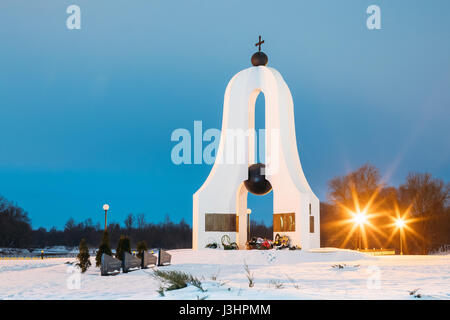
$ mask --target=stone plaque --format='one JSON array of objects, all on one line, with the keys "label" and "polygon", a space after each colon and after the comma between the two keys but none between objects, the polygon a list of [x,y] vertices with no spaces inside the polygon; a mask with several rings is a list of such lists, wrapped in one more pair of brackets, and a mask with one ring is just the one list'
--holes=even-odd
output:
[{"label": "stone plaque", "polygon": [[171,255],[165,251],[161,249],[160,249],[158,253],[158,266],[163,266],[171,263]]},{"label": "stone plaque", "polygon": [[295,213],[278,213],[273,215],[273,232],[294,232],[295,230]]},{"label": "stone plaque", "polygon": [[310,233],[314,233],[315,232],[314,229],[315,231],[314,226],[314,216],[310,216]]},{"label": "stone plaque", "polygon": [[113,275],[120,273],[121,265],[122,267],[122,263],[121,261],[110,256],[106,254],[102,254],[101,263],[101,268],[100,266],[101,274],[102,276]]},{"label": "stone plaque", "polygon": [[149,265],[157,265],[157,260],[158,258],[152,254],[151,254],[146,251],[144,251],[142,259],[142,263],[141,268],[145,269],[148,268]]},{"label": "stone plaque", "polygon": [[137,268],[139,269],[141,266],[141,260],[127,252],[124,252],[123,267],[123,272],[126,273],[134,270]]},{"label": "stone plaque", "polygon": [[209,213],[205,213],[205,232],[237,232],[236,226],[237,214],[227,214]]}]

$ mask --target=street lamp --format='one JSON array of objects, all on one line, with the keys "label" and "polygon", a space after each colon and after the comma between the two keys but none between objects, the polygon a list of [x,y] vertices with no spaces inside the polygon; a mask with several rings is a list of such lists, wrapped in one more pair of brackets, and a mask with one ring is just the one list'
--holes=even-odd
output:
[{"label": "street lamp", "polygon": [[104,212],[105,210],[105,232],[107,228],[107,211],[109,210],[109,206],[108,204],[104,204],[103,207]]},{"label": "street lamp", "polygon": [[354,213],[354,221],[358,226],[359,224],[358,239],[358,250],[360,250],[362,246],[362,229],[364,224],[366,223],[367,219],[366,215],[362,212],[356,212],[358,213]]},{"label": "street lamp", "polygon": [[250,240],[250,215],[252,211],[250,208],[247,208],[247,241]]},{"label": "street lamp", "polygon": [[402,218],[398,218],[395,222],[396,225],[399,230],[400,244],[400,255],[403,255],[403,251],[402,236],[402,232],[404,225],[405,227],[405,222]]}]

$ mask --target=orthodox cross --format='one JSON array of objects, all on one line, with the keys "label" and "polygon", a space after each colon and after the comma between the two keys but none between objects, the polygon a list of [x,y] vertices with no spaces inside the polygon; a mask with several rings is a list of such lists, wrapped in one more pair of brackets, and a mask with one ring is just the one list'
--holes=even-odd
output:
[{"label": "orthodox cross", "polygon": [[264,42],[264,40],[261,41],[261,36],[259,36],[259,42],[255,44],[255,46],[259,46],[259,52],[261,52],[261,44],[265,43]]}]

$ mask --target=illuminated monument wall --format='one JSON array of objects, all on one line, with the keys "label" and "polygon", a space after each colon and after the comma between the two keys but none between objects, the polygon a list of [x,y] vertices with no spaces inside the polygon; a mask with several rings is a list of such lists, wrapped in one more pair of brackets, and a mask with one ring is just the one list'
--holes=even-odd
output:
[{"label": "illuminated monument wall", "polygon": [[[273,208],[274,234],[287,235],[290,239],[292,245],[298,245],[305,249],[320,247],[319,200],[312,191],[303,172],[298,154],[295,131],[293,100],[289,89],[278,71],[267,66],[267,56],[262,52],[256,52],[252,58],[253,67],[240,71],[229,82],[225,92],[221,138],[214,165],[206,181],[193,196],[193,249],[201,249],[211,242],[221,243],[221,237],[226,234],[244,250],[247,239],[247,199],[248,191],[261,196],[273,190]],[[266,143],[265,154],[266,164],[256,164],[254,136],[247,136],[241,149],[236,150],[236,132],[254,132],[255,114],[255,102],[261,91],[265,97],[265,115]],[[239,150],[244,161],[229,161],[239,158]]]}]

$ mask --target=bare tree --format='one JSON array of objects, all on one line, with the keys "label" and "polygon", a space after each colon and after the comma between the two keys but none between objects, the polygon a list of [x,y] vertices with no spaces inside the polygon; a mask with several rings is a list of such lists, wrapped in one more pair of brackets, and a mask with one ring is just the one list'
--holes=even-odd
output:
[{"label": "bare tree", "polygon": [[144,229],[146,224],[145,219],[145,215],[142,213],[138,215],[136,221],[137,219],[137,226],[139,230],[143,230]]},{"label": "bare tree", "polygon": [[378,191],[382,189],[383,185],[380,181],[380,175],[377,168],[369,164],[366,164],[358,169],[344,176],[335,177],[328,182],[329,191],[328,198],[335,203],[340,203],[348,206],[352,206],[354,202],[354,196],[356,195],[359,201],[362,205],[366,204]]},{"label": "bare tree", "polygon": [[132,213],[130,213],[130,215],[129,213],[124,221],[125,227],[129,230],[133,228],[134,222],[134,217]]},{"label": "bare tree", "polygon": [[75,220],[73,218],[69,218],[69,219],[66,223],[64,229],[64,230],[68,231],[74,229],[76,226]]},{"label": "bare tree", "polygon": [[[358,232],[351,232],[354,223],[342,224],[338,224],[337,222],[349,221],[352,217],[351,212],[356,212],[360,210],[372,215],[371,219],[374,224],[379,226],[386,223],[387,218],[387,214],[374,216],[373,213],[387,206],[387,199],[394,199],[395,189],[386,187],[381,181],[381,177],[377,168],[369,164],[366,164],[356,170],[345,175],[336,177],[330,180],[328,184],[329,188],[328,197],[330,201],[330,205],[321,205],[321,227],[323,243],[327,243],[333,246],[356,247],[360,236]],[[365,244],[371,247],[381,247],[383,242],[388,236],[381,231],[373,228],[366,228]]]},{"label": "bare tree", "polygon": [[4,198],[0,194],[0,247],[26,247],[31,241],[31,222],[26,211],[25,211],[20,207]]},{"label": "bare tree", "polygon": [[[431,174],[427,173],[410,173],[407,177],[407,182],[399,187],[399,200],[403,207],[411,206],[411,215],[419,220],[418,225],[420,229],[422,249],[422,254],[426,254],[432,247],[434,242],[438,242],[442,243],[441,235],[443,231],[438,231],[443,227],[448,227],[449,214],[448,205],[450,190],[450,183],[445,183],[440,179],[433,178]],[[443,232],[444,234],[449,232],[444,229]]]}]

